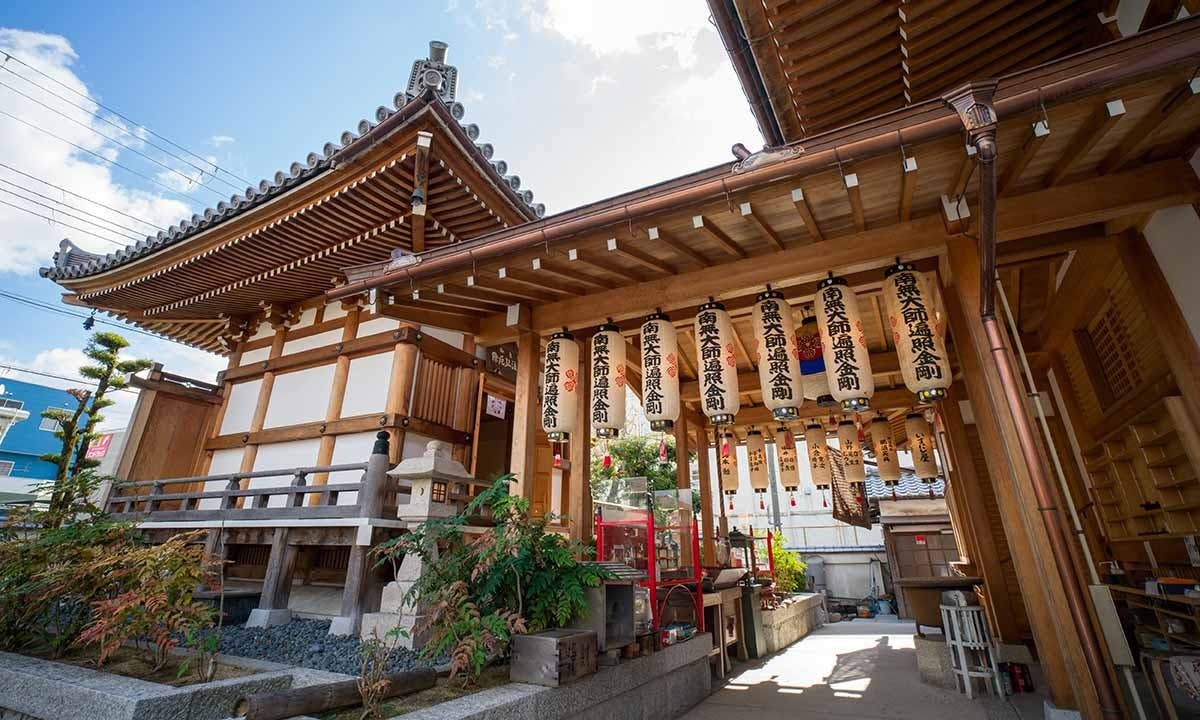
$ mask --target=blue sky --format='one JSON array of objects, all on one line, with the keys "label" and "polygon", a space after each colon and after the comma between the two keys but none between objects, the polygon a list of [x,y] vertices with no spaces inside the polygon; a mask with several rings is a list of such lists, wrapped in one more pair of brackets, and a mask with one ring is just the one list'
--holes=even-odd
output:
[{"label": "blue sky", "polygon": [[[512,0],[441,0],[429,3],[306,2],[204,3],[8,3],[0,20],[0,48],[190,150],[255,183],[351,129],[404,88],[412,60],[425,55],[430,38],[450,43],[449,61],[460,69],[459,98],[496,151],[551,213],[731,159],[728,147],[739,141],[756,148],[762,143],[702,0]],[[0,109],[54,132],[186,192],[182,198],[0,115],[0,161],[162,226],[220,200],[220,195],[183,179],[0,86]],[[77,320],[0,300],[0,363],[72,375],[87,336]],[[35,275],[65,235],[88,249],[112,250],[116,247],[6,206],[0,206],[0,289],[55,302],[60,289]],[[158,360],[175,372],[211,377],[224,361],[174,344],[130,334],[135,353]],[[187,173],[191,170],[90,114],[70,107],[5,70],[0,80]],[[88,103],[11,61],[7,66],[90,108]],[[61,193],[0,169],[0,178],[65,199]],[[117,425],[132,406],[132,395],[110,414]],[[1,199],[44,213],[28,202],[4,194]],[[226,198],[234,189],[206,180]]]}]

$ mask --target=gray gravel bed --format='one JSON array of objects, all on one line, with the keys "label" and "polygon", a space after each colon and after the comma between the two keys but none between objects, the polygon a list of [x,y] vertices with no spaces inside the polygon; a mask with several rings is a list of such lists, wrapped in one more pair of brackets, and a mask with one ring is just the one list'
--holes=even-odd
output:
[{"label": "gray gravel bed", "polygon": [[[221,631],[220,653],[252,658],[357,676],[361,668],[360,651],[363,642],[356,636],[328,636],[329,620],[295,619],[288,623],[267,628],[249,628],[243,625],[223,627]],[[390,654],[387,671],[393,673],[428,665],[414,651],[404,648],[397,648]]]}]

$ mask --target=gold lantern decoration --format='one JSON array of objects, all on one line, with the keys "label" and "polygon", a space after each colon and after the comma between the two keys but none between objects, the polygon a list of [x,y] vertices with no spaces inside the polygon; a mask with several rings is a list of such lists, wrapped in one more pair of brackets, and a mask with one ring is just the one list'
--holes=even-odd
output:
[{"label": "gold lantern decoration", "polygon": [[789,429],[785,426],[781,426],[774,432],[779,481],[789,496],[789,502],[792,507],[797,506],[794,493],[799,489],[800,479],[798,464],[798,455],[794,437]]},{"label": "gold lantern decoration", "polygon": [[900,482],[901,474],[896,445],[888,420],[883,417],[875,417],[871,422],[869,427],[873,451],[879,476],[885,486],[894,488]]},{"label": "gold lantern decoration", "polygon": [[803,319],[797,334],[797,347],[804,399],[816,401],[819,406],[826,407],[837,404],[830,393],[823,355],[820,330],[815,316],[808,316]]},{"label": "gold lantern decoration", "polygon": [[909,449],[912,455],[915,472],[922,482],[932,485],[939,476],[935,453],[935,440],[930,424],[923,413],[912,413],[906,416],[905,425]]},{"label": "gold lantern decoration", "polygon": [[736,449],[736,438],[729,432],[723,434],[722,440],[717,449],[720,487],[728,502],[729,511],[733,511],[733,501],[739,486],[739,476]]},{"label": "gold lantern decoration", "polygon": [[580,349],[573,336],[565,330],[552,335],[546,346],[543,369],[542,426],[548,437],[555,446],[554,466],[562,466],[562,456],[558,444],[569,440],[575,429],[579,399],[579,371]]},{"label": "gold lantern decoration", "polygon": [[625,424],[626,408],[626,348],[624,339],[616,325],[610,323],[601,326],[592,339],[591,421],[598,437],[606,439],[616,438]]},{"label": "gold lantern decoration", "polygon": [[919,402],[928,403],[945,398],[952,379],[945,342],[945,324],[938,310],[937,291],[927,275],[917,271],[914,266],[899,262],[886,270],[883,295],[890,328],[897,351],[901,371],[906,387],[918,396]]},{"label": "gold lantern decoration", "polygon": [[769,289],[759,295],[753,308],[753,322],[756,339],[756,352],[763,403],[780,422],[798,418],[803,397],[794,324],[791,308],[780,292]]},{"label": "gold lantern decoration", "polygon": [[694,324],[696,338],[699,380],[703,412],[715,426],[732,424],[740,407],[734,334],[731,318],[722,304],[711,299],[708,303],[701,306]]},{"label": "gold lantern decoration", "polygon": [[871,370],[868,348],[855,294],[844,279],[831,275],[819,283],[816,298],[816,314],[821,337],[823,355],[830,392],[846,412],[856,412],[869,409],[869,401],[874,392],[874,382]]},{"label": "gold lantern decoration", "polygon": [[822,494],[822,507],[828,507],[828,503],[824,493],[831,488],[832,478],[829,451],[824,427],[818,423],[811,423],[805,429],[805,442],[809,460],[811,477],[815,486]]},{"label": "gold lantern decoration", "polygon": [[680,403],[679,359],[676,330],[665,314],[658,312],[647,317],[641,327],[642,397],[645,414],[652,430],[659,432],[670,432],[679,415]]},{"label": "gold lantern decoration", "polygon": [[752,430],[747,433],[746,442],[748,473],[749,480],[760,510],[765,509],[765,498],[769,485],[765,440],[763,434],[756,430]]},{"label": "gold lantern decoration", "polygon": [[838,423],[837,434],[844,476],[857,495],[860,502],[864,500],[866,478],[863,454],[859,437],[859,430],[853,420],[844,420]]}]

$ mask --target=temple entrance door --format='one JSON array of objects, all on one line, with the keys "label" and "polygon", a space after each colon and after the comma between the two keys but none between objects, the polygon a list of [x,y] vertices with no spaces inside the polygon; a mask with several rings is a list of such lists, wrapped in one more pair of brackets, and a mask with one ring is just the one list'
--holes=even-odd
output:
[{"label": "temple entrance door", "polygon": [[479,389],[475,427],[473,435],[474,444],[471,468],[473,474],[479,481],[491,481],[509,471],[510,466],[513,429],[514,393],[512,385],[506,381],[491,374],[483,374]]}]

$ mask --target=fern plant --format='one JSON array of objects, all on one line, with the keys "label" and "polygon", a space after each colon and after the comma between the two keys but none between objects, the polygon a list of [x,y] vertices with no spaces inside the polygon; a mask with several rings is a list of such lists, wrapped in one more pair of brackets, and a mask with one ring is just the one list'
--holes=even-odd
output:
[{"label": "fern plant", "polygon": [[[462,673],[467,683],[476,681],[490,658],[506,655],[513,635],[564,626],[586,611],[585,588],[596,587],[608,576],[601,567],[579,560],[591,556],[592,549],[546,529],[556,516],[531,517],[529,499],[508,494],[511,476],[504,476],[474,498],[461,514],[452,518],[427,520],[409,533],[382,544],[375,549],[382,562],[398,563],[408,552],[423,559],[424,571],[405,599],[409,604],[428,606],[428,621],[416,631],[429,637],[421,652],[426,659],[450,658],[452,677]],[[489,514],[495,524],[480,531],[465,533],[470,519]]]}]

